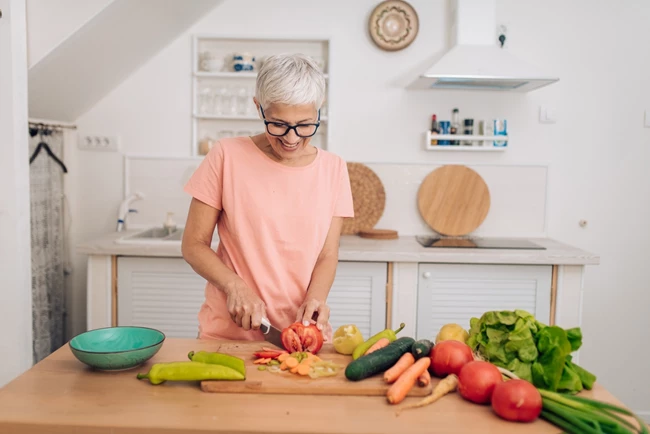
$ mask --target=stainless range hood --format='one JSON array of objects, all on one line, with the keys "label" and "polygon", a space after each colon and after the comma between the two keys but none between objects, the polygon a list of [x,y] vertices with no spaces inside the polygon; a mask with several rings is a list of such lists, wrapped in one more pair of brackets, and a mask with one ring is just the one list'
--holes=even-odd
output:
[{"label": "stainless range hood", "polygon": [[409,87],[419,89],[453,89],[527,92],[556,82],[560,79],[550,75],[516,57],[500,46],[497,32],[495,0],[450,0],[450,19],[449,38],[452,48],[444,54]]}]

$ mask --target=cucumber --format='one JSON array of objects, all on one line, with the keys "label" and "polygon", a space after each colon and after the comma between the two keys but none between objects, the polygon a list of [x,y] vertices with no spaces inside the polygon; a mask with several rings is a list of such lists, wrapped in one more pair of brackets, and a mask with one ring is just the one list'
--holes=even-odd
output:
[{"label": "cucumber", "polygon": [[367,355],[362,356],[356,360],[353,360],[346,368],[345,375],[348,380],[357,381],[370,377],[381,372],[385,371],[394,365],[400,358],[404,354],[410,351],[412,346],[415,342],[414,338],[406,337],[401,337],[392,342],[387,346]]},{"label": "cucumber", "polygon": [[416,361],[424,357],[429,356],[432,349],[434,345],[432,341],[426,339],[422,339],[414,343],[411,350],[414,357]]}]

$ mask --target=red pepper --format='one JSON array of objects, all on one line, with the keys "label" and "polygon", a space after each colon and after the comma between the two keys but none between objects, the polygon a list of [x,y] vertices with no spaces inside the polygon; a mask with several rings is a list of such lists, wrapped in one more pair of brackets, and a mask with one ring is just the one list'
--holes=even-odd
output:
[{"label": "red pepper", "polygon": [[277,359],[280,355],[284,353],[284,351],[270,350],[272,351],[266,350],[262,350],[264,351],[259,351],[254,353],[254,356],[259,359],[260,358],[264,358]]},{"label": "red pepper", "polygon": [[290,352],[301,352],[305,351],[315,354],[322,348],[323,342],[323,337],[321,332],[314,323],[308,326],[304,326],[301,322],[296,322],[282,331],[282,341],[286,350]]}]

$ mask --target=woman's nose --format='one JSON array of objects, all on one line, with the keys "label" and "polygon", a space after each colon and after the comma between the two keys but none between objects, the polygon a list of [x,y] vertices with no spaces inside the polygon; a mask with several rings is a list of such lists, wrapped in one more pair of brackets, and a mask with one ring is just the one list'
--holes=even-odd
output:
[{"label": "woman's nose", "polygon": [[288,133],[286,134],[284,138],[286,142],[293,143],[299,142],[300,138],[293,129],[290,129]]}]

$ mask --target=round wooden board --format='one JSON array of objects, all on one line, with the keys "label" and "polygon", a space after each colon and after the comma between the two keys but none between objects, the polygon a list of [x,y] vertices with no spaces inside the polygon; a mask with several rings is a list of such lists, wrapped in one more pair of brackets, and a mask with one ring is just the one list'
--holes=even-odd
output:
[{"label": "round wooden board", "polygon": [[363,238],[378,239],[398,239],[398,232],[393,230],[383,229],[370,229],[366,230],[359,231],[358,235]]},{"label": "round wooden board", "polygon": [[359,231],[372,229],[377,224],[383,213],[385,206],[385,191],[382,183],[378,176],[368,167],[360,163],[347,162],[350,181],[353,199],[355,217],[344,219],[342,234],[350,235],[359,233]]},{"label": "round wooden board", "polygon": [[423,181],[418,192],[418,206],[421,216],[434,231],[445,236],[461,236],[469,234],[478,228],[487,216],[490,205],[490,194],[487,185],[479,174],[466,166],[458,165],[446,165],[431,172]]}]

